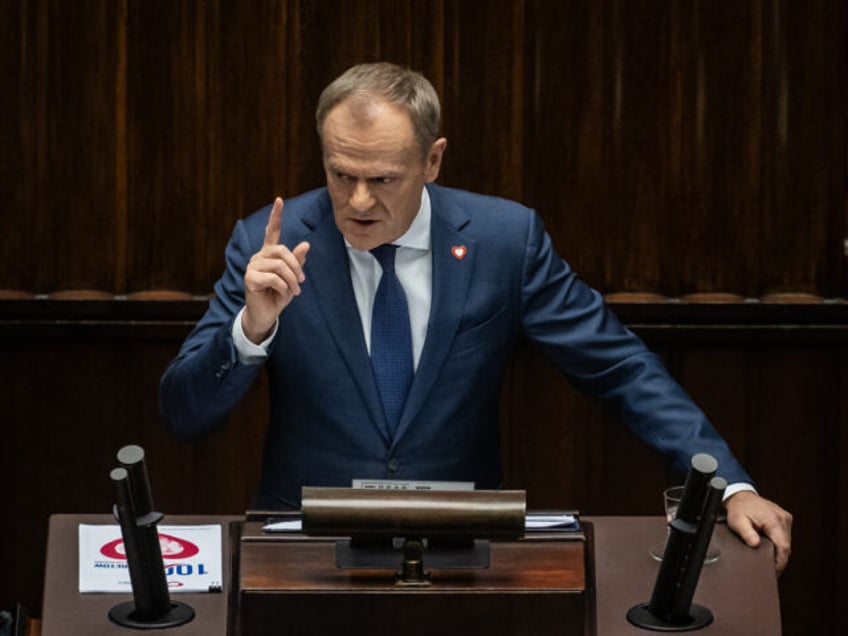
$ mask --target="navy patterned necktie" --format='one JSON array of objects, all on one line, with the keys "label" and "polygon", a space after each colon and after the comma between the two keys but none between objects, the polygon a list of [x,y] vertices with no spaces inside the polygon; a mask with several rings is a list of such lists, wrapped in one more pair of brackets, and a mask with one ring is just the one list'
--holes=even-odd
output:
[{"label": "navy patterned necktie", "polygon": [[385,244],[371,250],[383,270],[382,276],[375,295],[372,313],[370,350],[372,367],[391,435],[394,436],[414,374],[412,346],[408,307],[405,294],[395,272],[396,245]]}]

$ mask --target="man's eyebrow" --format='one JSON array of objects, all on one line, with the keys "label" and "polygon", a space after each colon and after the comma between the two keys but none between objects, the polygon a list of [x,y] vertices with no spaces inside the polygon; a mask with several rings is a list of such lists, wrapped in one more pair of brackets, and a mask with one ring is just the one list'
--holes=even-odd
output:
[{"label": "man's eyebrow", "polygon": [[[366,179],[376,179],[389,177],[396,178],[402,173],[402,168],[395,166],[379,166],[373,170],[369,170],[362,173]],[[330,160],[326,162],[327,169],[334,173],[341,173],[349,175],[360,172],[352,168]]]}]

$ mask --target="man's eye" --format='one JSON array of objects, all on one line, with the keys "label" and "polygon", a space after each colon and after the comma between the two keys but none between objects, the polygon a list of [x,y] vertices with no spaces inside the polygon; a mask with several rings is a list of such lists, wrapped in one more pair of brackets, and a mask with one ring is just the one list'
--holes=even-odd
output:
[{"label": "man's eye", "polygon": [[392,183],[395,179],[392,177],[377,177],[372,180],[375,182],[382,185],[386,185]]},{"label": "man's eye", "polygon": [[342,181],[351,181],[351,179],[350,175],[344,174],[346,173],[336,172],[335,174],[336,178]]}]

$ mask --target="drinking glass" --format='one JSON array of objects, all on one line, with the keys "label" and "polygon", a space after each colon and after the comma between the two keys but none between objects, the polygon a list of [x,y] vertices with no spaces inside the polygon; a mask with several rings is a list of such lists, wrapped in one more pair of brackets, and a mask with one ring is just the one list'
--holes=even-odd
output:
[{"label": "drinking glass", "polygon": [[[685,488],[684,486],[674,486],[663,490],[664,507],[667,521],[669,524],[676,516]],[[651,547],[650,553],[653,558],[658,561],[662,561],[670,528],[667,531],[666,540]],[[708,547],[704,562],[706,564],[714,563],[720,556],[720,549],[714,545],[711,541]]]}]

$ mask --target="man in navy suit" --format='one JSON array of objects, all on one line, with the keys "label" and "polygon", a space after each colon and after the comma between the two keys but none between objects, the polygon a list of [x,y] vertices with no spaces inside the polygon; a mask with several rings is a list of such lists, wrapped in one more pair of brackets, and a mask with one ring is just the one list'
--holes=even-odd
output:
[{"label": "man in navy suit", "polygon": [[[725,501],[729,524],[751,547],[759,544],[761,531],[774,541],[778,572],[784,569],[790,552],[791,514],[755,493],[750,479],[711,424],[643,343],[617,320],[598,293],[581,282],[555,250],[536,213],[516,203],[434,185],[448,140],[439,137],[440,103],[431,84],[419,74],[388,63],[354,66],[324,90],[315,113],[328,186],[285,201],[280,199],[237,224],[226,251],[226,268],[209,308],[162,377],[161,410],[175,435],[192,439],[218,428],[246,391],[261,365],[268,367],[271,407],[257,506],[298,508],[301,486],[349,486],[353,478],[376,478],[472,481],[481,489],[501,486],[497,400],[504,372],[515,344],[524,338],[541,347],[553,364],[580,389],[605,401],[640,438],[667,456],[684,473],[694,453],[711,453],[729,484]],[[390,351],[387,359],[396,366],[383,379],[384,325],[402,324],[403,354]],[[391,307],[402,307],[402,317],[385,318],[373,309],[385,293],[394,294]],[[391,261],[377,260],[388,244]],[[383,277],[393,291],[380,290]]]}]

